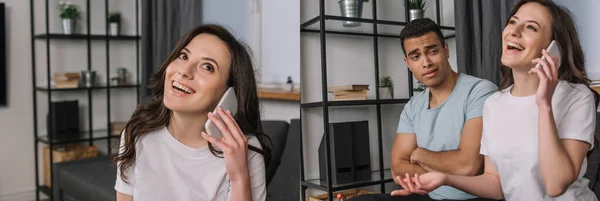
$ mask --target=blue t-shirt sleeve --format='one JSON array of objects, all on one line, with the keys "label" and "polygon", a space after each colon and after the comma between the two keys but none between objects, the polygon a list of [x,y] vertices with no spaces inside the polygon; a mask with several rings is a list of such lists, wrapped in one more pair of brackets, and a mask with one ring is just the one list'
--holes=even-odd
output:
[{"label": "blue t-shirt sleeve", "polygon": [[486,80],[483,80],[476,84],[469,95],[466,110],[466,120],[483,116],[483,110],[484,104],[487,98],[498,90],[497,86],[491,82]]},{"label": "blue t-shirt sleeve", "polygon": [[412,120],[413,114],[411,106],[412,106],[411,101],[409,101],[404,107],[402,112],[400,116],[399,122],[397,130],[397,133],[415,133],[414,129],[414,125]]}]

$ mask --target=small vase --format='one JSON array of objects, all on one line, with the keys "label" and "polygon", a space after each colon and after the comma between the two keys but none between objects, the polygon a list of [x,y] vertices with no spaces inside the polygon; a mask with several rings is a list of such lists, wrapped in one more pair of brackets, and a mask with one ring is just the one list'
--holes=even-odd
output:
[{"label": "small vase", "polygon": [[409,12],[409,17],[410,21],[417,19],[419,19],[423,18],[424,12],[423,10],[419,9],[410,9]]},{"label": "small vase", "polygon": [[109,25],[109,34],[112,36],[116,36],[120,35],[120,23],[115,22],[111,22]]},{"label": "small vase", "polygon": [[393,87],[382,87],[380,88],[379,89],[379,99],[392,99],[394,98],[393,91]]},{"label": "small vase", "polygon": [[75,33],[76,25],[76,20],[74,19],[62,19],[63,33],[66,35],[70,35]]},{"label": "small vase", "polygon": [[[341,13],[343,17],[354,18],[361,18],[362,16],[363,2],[365,1],[361,0],[339,0],[339,4]],[[349,27],[356,27],[361,25],[361,23],[360,22],[350,21],[344,21],[342,26]]]}]

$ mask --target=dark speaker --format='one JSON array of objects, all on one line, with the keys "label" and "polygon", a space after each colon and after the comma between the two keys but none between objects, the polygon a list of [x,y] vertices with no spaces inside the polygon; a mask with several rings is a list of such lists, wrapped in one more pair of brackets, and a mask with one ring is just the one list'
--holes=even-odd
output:
[{"label": "dark speaker", "polygon": [[[348,123],[330,123],[329,127],[330,143],[330,149],[332,180],[333,185],[348,183],[353,182],[354,180],[352,149],[352,126]],[[326,156],[325,135],[323,135],[319,148],[319,163],[320,181],[322,185],[327,185]]]},{"label": "dark speaker", "polygon": [[[368,121],[357,121],[355,122],[350,122],[330,123],[329,127],[331,155],[330,156],[332,160],[331,166],[333,185],[337,185],[359,181],[371,180],[370,148],[369,139]],[[327,174],[326,169],[326,165],[325,136],[323,136],[319,148],[319,164],[320,180],[322,185],[326,185]]]},{"label": "dark speaker", "polygon": [[352,122],[352,140],[353,146],[352,153],[353,155],[354,181],[362,181],[371,180],[371,166],[369,132],[368,121],[360,121],[356,122]]},{"label": "dark speaker", "polygon": [[79,120],[79,115],[78,100],[72,100],[74,101],[69,101],[51,102],[47,119],[47,124],[49,135],[48,137],[52,136],[52,140],[55,141],[74,140],[79,139],[80,135]]}]

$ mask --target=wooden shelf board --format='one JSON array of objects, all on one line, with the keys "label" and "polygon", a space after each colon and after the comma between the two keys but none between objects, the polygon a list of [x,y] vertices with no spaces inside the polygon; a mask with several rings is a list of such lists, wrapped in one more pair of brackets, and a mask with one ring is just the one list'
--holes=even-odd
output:
[{"label": "wooden shelf board", "polygon": [[258,91],[258,95],[259,99],[277,100],[294,101],[300,101],[300,94],[299,92],[279,91],[269,90],[265,90],[259,89]]},{"label": "wooden shelf board", "polygon": [[591,86],[591,88],[599,93],[600,93],[600,85],[595,85],[597,86]]}]

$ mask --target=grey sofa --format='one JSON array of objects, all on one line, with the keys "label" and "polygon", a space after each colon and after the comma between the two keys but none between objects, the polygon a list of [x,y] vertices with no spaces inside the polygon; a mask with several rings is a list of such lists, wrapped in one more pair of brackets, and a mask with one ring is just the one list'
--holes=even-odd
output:
[{"label": "grey sofa", "polygon": [[[111,164],[111,157],[107,156],[101,156],[95,158],[83,160],[65,162],[55,164],[53,172],[54,178],[53,188],[55,201],[111,201],[116,200],[116,193],[114,188],[116,173],[116,167]],[[267,184],[267,200],[271,201],[288,200],[299,200],[299,164],[300,120],[294,118],[289,125],[286,121],[263,121],[262,123],[264,132],[272,139],[272,159],[266,170]]]},{"label": "grey sofa", "polygon": [[598,175],[600,172],[600,150],[598,146],[600,146],[599,141],[600,137],[600,113],[597,113],[596,118],[596,129],[595,142],[594,149],[587,154],[588,164],[586,174],[583,176],[590,180],[589,186],[594,192],[599,199],[600,197],[600,178]]}]

